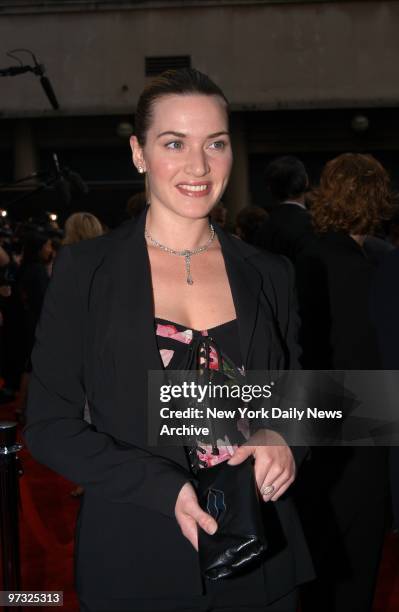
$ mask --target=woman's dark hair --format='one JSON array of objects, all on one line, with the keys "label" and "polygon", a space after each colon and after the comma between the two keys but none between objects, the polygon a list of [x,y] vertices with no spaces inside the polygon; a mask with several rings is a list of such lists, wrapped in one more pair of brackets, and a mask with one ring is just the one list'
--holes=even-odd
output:
[{"label": "woman's dark hair", "polygon": [[310,196],[313,223],[317,231],[321,233],[331,230],[354,234],[372,234],[379,226],[384,219],[389,219],[392,214],[392,195],[390,189],[390,179],[385,169],[372,155],[345,153],[328,162],[324,168],[321,177],[319,186]]},{"label": "woman's dark hair", "polygon": [[209,96],[215,95],[220,97],[226,102],[226,109],[228,113],[228,100],[218,86],[206,75],[192,68],[184,68],[175,70],[168,70],[151,80],[145,87],[138,101],[135,116],[135,134],[141,147],[145,145],[147,132],[151,124],[153,107],[155,102],[160,98],[169,95],[182,95],[199,94]]},{"label": "woman's dark hair", "polygon": [[274,198],[280,202],[292,198],[298,197],[304,194],[308,188],[308,176],[304,164],[297,158],[293,156],[283,156],[276,159],[269,163],[266,169],[265,176],[266,184]]}]

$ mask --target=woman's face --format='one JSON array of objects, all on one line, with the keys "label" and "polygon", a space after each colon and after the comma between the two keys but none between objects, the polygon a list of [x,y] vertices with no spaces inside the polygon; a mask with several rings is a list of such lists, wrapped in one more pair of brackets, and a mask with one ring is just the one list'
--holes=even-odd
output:
[{"label": "woman's face", "polygon": [[154,103],[152,120],[143,150],[139,145],[136,137],[132,136],[131,143],[135,167],[142,166],[147,173],[150,203],[152,207],[162,206],[183,217],[195,219],[207,216],[214,205],[220,200],[228,181],[232,164],[232,154],[228,126],[228,119],[224,101],[219,96],[194,95],[166,95]]}]

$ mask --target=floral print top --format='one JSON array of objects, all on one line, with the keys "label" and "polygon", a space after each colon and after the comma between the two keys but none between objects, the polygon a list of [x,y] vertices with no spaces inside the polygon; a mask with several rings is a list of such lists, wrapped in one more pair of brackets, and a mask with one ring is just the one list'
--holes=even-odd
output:
[{"label": "floral print top", "polygon": [[[224,348],[218,352],[211,346],[209,352],[209,369],[221,371],[230,379],[235,379],[239,376],[245,376],[244,366],[238,366],[241,362],[237,320],[233,320],[207,330],[195,330],[174,322],[156,318],[155,322],[158,347],[164,369],[179,370],[186,359],[188,348],[198,336],[211,336],[217,342],[217,346]],[[238,445],[232,444],[226,434],[223,439],[217,438],[217,454],[211,444],[207,444],[202,441],[197,440],[197,454],[199,467],[210,467],[227,460],[232,456]],[[250,436],[248,424],[242,419],[236,424],[244,439]]]}]

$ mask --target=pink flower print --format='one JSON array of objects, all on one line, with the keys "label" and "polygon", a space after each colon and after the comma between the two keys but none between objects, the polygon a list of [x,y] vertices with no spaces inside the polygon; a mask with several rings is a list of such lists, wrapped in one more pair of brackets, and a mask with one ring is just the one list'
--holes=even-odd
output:
[{"label": "pink flower print", "polygon": [[[219,364],[217,354],[215,349],[211,346],[207,351],[209,350],[209,369],[214,370],[219,370]],[[199,364],[200,366],[204,366],[207,362],[205,355],[201,354],[200,353],[199,360]]]},{"label": "pink flower print", "polygon": [[158,323],[157,326],[156,331],[156,335],[163,337],[169,337],[174,335],[177,331],[176,327],[172,325]]},{"label": "pink flower print", "polygon": [[186,330],[179,332],[178,332],[172,336],[172,338],[178,341],[182,342],[186,344],[190,344],[192,342],[193,336],[193,330],[191,329],[186,329]]},{"label": "pink flower print", "polygon": [[[237,447],[236,445],[231,446],[229,443],[227,446],[220,445],[222,446],[216,445],[218,446],[219,454],[217,455],[212,454],[212,445],[199,443],[201,449],[206,451],[205,453],[201,453],[197,450],[198,457],[200,461],[205,463],[207,467],[211,467],[225,461],[229,460]],[[218,442],[222,442],[219,439]]]},{"label": "pink flower print", "polygon": [[182,331],[178,331],[176,327],[172,325],[168,324],[162,324],[158,323],[156,330],[156,335],[163,337],[171,338],[186,344],[191,344],[193,336],[193,330],[189,329]]},{"label": "pink flower print", "polygon": [[219,370],[219,362],[217,353],[213,346],[210,347],[209,360],[209,368],[213,370]]},{"label": "pink flower print", "polygon": [[166,368],[169,364],[174,354],[174,351],[172,350],[166,349],[162,349],[160,350],[160,354],[163,364],[163,366]]}]

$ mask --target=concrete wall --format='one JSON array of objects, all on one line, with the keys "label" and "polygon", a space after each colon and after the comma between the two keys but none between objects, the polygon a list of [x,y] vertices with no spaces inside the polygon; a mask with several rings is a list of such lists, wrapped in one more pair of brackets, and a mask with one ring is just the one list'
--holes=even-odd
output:
[{"label": "concrete wall", "polygon": [[[281,3],[210,2],[199,7],[197,2],[186,2],[184,7],[165,2],[146,9],[141,2],[129,10],[90,10],[23,13],[0,12],[0,69],[14,64],[4,53],[19,46],[31,49],[44,64],[64,113],[71,115],[84,114],[125,113],[134,109],[137,97],[145,82],[144,56],[191,55],[193,66],[207,73],[221,85],[235,109],[324,108],[333,107],[390,106],[399,103],[399,82],[397,71],[399,56],[399,1],[376,1]],[[0,79],[0,108],[4,117],[35,116],[52,112],[36,77],[30,74]]]}]

